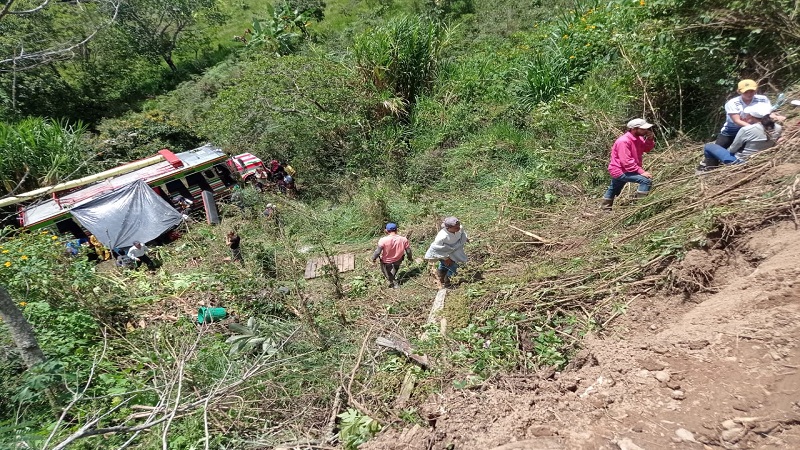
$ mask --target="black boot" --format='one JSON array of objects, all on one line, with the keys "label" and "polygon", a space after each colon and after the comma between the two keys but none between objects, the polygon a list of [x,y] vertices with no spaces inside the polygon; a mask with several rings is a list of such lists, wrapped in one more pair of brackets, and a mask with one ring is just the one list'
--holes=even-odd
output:
[{"label": "black boot", "polygon": [[440,289],[450,287],[450,283],[448,275],[448,269],[437,270],[437,279],[439,286]]},{"label": "black boot", "polygon": [[611,210],[613,206],[614,199],[602,198],[601,208],[605,210]]}]

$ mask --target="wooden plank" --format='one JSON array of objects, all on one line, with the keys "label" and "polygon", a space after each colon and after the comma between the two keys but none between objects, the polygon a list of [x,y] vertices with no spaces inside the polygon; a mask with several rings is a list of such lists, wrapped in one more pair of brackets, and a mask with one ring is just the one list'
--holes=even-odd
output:
[{"label": "wooden plank", "polygon": [[355,270],[355,255],[351,253],[347,254],[335,255],[329,259],[326,257],[320,257],[311,259],[307,263],[304,276],[307,279],[315,278],[321,275],[323,267],[329,265],[332,260],[339,273]]},{"label": "wooden plank", "polygon": [[439,312],[444,308],[445,301],[447,289],[440,289],[437,293],[427,320],[428,325],[437,321]]},{"label": "wooden plank", "polygon": [[401,409],[405,407],[410,398],[416,383],[416,377],[410,368],[406,373],[405,377],[403,382],[398,396],[395,401],[395,407]]}]

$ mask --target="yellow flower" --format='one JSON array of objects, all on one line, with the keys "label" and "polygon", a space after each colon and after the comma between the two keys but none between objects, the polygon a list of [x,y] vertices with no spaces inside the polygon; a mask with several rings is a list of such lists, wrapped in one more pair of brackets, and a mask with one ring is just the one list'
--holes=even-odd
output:
[{"label": "yellow flower", "polygon": [[29,259],[27,255],[22,255],[20,259],[25,260]]},{"label": "yellow flower", "polygon": [[7,262],[6,261],[4,265],[5,267],[9,267],[13,264],[9,261],[8,261]]},{"label": "yellow flower", "polygon": [[52,240],[56,240],[57,238],[57,236],[52,236],[51,238]]},{"label": "yellow flower", "polygon": [[645,6],[645,2],[644,0],[640,0],[639,3],[640,6]]},{"label": "yellow flower", "polygon": [[571,55],[569,59],[574,59],[575,57],[575,55]]},{"label": "yellow flower", "polygon": [[27,305],[27,304],[28,303],[23,301],[19,303],[19,306],[24,307]]},{"label": "yellow flower", "polygon": [[569,36],[565,34],[564,36],[563,34],[563,39],[568,39]]}]

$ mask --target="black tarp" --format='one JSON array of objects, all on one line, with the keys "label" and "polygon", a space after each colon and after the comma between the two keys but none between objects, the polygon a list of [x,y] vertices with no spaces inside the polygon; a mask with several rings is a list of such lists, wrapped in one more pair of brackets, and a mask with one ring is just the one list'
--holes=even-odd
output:
[{"label": "black tarp", "polygon": [[134,241],[147,242],[156,238],[167,230],[181,222],[182,216],[175,208],[157,194],[142,179],[125,187],[73,208],[71,212],[75,220],[97,237],[97,239],[110,249],[132,245]]}]

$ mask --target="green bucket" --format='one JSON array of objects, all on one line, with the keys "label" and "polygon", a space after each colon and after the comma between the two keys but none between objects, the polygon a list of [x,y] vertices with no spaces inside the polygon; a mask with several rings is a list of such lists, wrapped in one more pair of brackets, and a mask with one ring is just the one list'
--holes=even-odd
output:
[{"label": "green bucket", "polygon": [[212,322],[223,319],[227,316],[226,309],[221,307],[200,307],[198,310],[197,322],[201,324],[208,322]]}]

